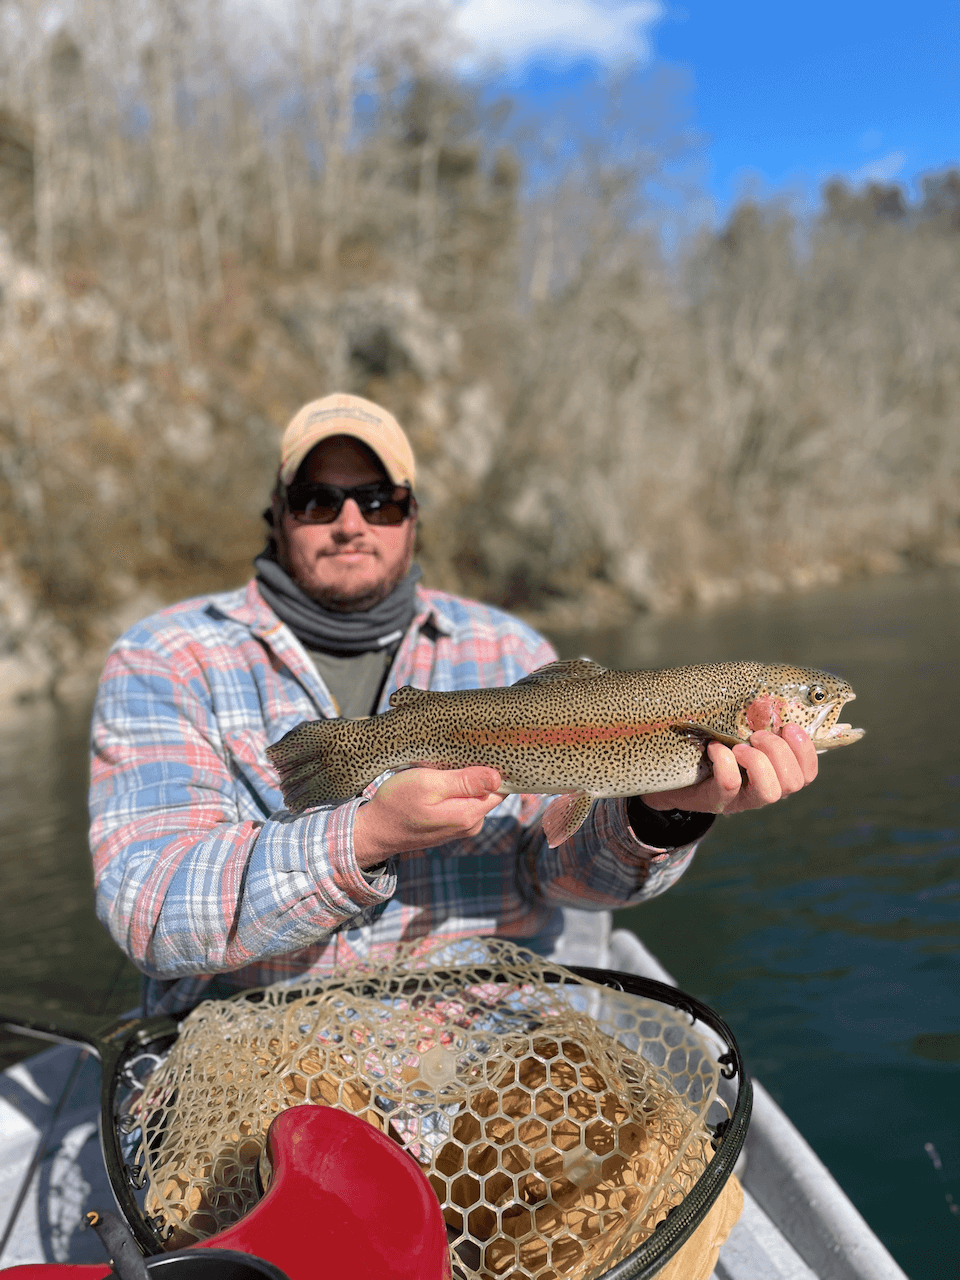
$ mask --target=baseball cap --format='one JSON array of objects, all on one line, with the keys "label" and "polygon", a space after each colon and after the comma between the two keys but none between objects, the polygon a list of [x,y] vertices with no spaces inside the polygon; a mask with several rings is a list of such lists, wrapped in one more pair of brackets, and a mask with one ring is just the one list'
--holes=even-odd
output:
[{"label": "baseball cap", "polygon": [[374,402],[346,393],[336,393],[304,405],[291,420],[282,437],[279,479],[284,484],[289,484],[306,456],[318,443],[332,436],[345,435],[358,439],[377,455],[391,480],[396,484],[413,486],[415,479],[415,460],[408,438],[393,415]]}]

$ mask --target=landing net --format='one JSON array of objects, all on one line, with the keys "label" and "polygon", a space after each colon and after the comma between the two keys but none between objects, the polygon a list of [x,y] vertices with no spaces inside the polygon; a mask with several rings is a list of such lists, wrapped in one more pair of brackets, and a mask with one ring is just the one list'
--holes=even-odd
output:
[{"label": "landing net", "polygon": [[270,1176],[263,1150],[269,1123],[282,1108],[305,1103],[338,1107],[359,1116],[397,1141],[423,1168],[443,1208],[456,1274],[469,1280],[593,1280],[639,1246],[701,1176],[712,1153],[709,1139],[718,1119],[730,1113],[718,1100],[715,1049],[684,1014],[658,1002],[594,984],[507,942],[470,940],[425,950],[407,949],[387,966],[358,963],[327,982],[306,986],[277,985],[202,1004],[185,1019],[174,1047],[146,1083],[136,1107],[148,1186],[146,1206],[171,1248],[196,1243],[238,1220],[253,1207]]}]

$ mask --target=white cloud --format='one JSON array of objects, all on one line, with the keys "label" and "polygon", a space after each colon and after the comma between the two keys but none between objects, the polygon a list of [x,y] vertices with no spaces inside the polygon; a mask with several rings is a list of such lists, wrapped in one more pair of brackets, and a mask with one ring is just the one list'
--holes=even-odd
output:
[{"label": "white cloud", "polygon": [[867,163],[850,176],[855,183],[871,182],[890,182],[900,173],[907,161],[907,154],[902,151],[894,151]]},{"label": "white cloud", "polygon": [[516,67],[537,58],[564,63],[584,58],[606,64],[631,60],[648,61],[652,55],[649,37],[652,27],[667,14],[661,0],[496,0],[463,0],[454,7],[456,28],[480,58],[492,59]]}]

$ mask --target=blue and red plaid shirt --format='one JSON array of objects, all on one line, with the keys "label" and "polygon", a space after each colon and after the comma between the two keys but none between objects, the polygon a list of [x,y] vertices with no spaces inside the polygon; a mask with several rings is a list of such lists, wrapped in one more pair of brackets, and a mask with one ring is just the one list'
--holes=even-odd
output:
[{"label": "blue and red plaid shirt", "polygon": [[[146,1001],[150,1013],[187,1009],[203,998],[279,981],[325,976],[354,955],[389,955],[400,942],[499,934],[547,953],[561,928],[562,907],[602,910],[634,904],[659,894],[677,879],[693,857],[695,844],[665,852],[639,842],[627,823],[624,800],[600,801],[576,836],[551,851],[539,825],[549,797],[510,795],[489,815],[479,836],[393,857],[382,869],[365,874],[354,859],[352,837],[355,813],[377,784],[358,799],[293,815],[285,810],[276,775],[264,749],[301,721],[337,715],[335,705],[303,646],[268,607],[252,581],[246,589],[203,597],[169,607],[133,627],[112,647],[100,685],[92,728],[91,835],[99,917],[122,949],[148,977]],[[382,694],[381,711],[393,691],[404,684],[437,691],[509,685],[557,655],[531,628],[500,610],[418,587],[418,611],[399,648]]]}]

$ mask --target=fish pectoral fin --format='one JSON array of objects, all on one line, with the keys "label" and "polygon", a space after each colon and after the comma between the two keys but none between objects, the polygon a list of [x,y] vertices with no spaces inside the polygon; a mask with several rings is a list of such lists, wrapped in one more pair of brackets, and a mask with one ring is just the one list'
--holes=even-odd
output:
[{"label": "fish pectoral fin", "polygon": [[581,658],[565,661],[556,661],[542,666],[515,682],[515,686],[560,680],[591,679],[607,673],[607,669],[590,659]]},{"label": "fish pectoral fin", "polygon": [[421,698],[431,691],[416,688],[412,686],[407,685],[399,688],[390,695],[389,699],[389,703],[391,707],[395,708],[399,706],[411,703]]},{"label": "fish pectoral fin", "polygon": [[542,826],[550,848],[555,848],[573,835],[582,825],[586,819],[593,803],[593,797],[584,792],[576,792],[557,796],[551,801],[543,815]]},{"label": "fish pectoral fin", "polygon": [[681,720],[672,722],[672,728],[679,733],[687,737],[695,737],[717,741],[730,747],[741,745],[743,741],[740,737],[733,736],[694,721]]}]

